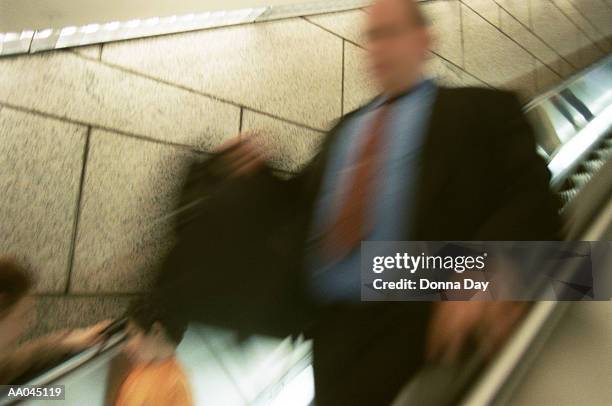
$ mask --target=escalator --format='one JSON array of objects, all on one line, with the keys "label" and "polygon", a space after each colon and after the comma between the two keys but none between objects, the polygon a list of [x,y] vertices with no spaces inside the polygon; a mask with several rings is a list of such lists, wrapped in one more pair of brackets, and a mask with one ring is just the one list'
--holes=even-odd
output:
[{"label": "escalator", "polygon": [[[612,238],[612,55],[574,76],[556,88],[538,97],[525,106],[525,113],[532,118],[537,131],[539,151],[547,161],[552,175],[551,187],[558,193],[563,202],[562,214],[565,218],[567,239],[592,241]],[[310,404],[314,395],[310,343],[300,338],[279,340],[262,337],[251,337],[245,340],[230,332],[206,326],[191,325],[178,350],[179,358],[184,364],[193,386],[196,404],[251,405],[284,404]],[[491,363],[485,363],[477,354],[455,371],[429,370],[407,385],[393,405],[422,404],[434,405],[461,404],[469,405],[508,404],[512,397],[509,391],[520,386],[545,347],[546,340],[563,319],[571,303],[537,302],[507,344]],[[105,384],[110,364],[120,351],[125,341],[125,330],[120,327],[108,334],[107,340],[41,373],[30,381],[30,385],[65,385],[65,405],[103,405],[105,397]],[[15,401],[0,397],[0,406],[12,404],[36,405],[38,401]]]},{"label": "escalator", "polygon": [[[461,394],[457,403],[464,405],[599,404],[612,404],[612,395],[608,386],[600,383],[612,380],[612,347],[603,343],[612,343],[611,302],[570,302],[538,301],[499,354],[470,384]],[[526,106],[526,114],[537,117],[538,141],[552,174],[551,186],[559,195],[563,203],[562,212],[567,240],[585,241],[612,241],[612,56],[609,56]],[[554,104],[565,112],[561,115],[558,109],[551,109],[551,99],[569,91],[577,97],[568,97]],[[593,287],[612,287],[612,276],[608,273],[603,280],[593,281]],[[612,263],[608,253],[607,264]]]}]

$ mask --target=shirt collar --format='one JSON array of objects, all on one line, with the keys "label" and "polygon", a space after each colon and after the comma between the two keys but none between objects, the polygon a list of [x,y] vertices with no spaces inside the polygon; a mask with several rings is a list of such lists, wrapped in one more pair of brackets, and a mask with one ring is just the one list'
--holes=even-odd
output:
[{"label": "shirt collar", "polygon": [[408,89],[402,92],[391,97],[381,96],[381,104],[392,104],[402,99],[418,92],[424,88],[431,83],[431,79],[424,78],[420,80]]},{"label": "shirt collar", "polygon": [[392,104],[398,101],[403,99],[408,96],[418,92],[425,88],[427,86],[433,83],[432,79],[428,77],[423,77],[420,79],[408,89],[396,95],[389,97],[383,95],[379,95],[376,99],[373,107],[377,108],[385,104]]}]

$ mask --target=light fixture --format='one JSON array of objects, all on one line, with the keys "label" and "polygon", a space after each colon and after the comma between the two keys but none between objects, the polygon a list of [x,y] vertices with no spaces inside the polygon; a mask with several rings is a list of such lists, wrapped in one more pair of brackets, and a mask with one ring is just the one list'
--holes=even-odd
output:
[{"label": "light fixture", "polygon": [[261,15],[258,19],[258,21],[266,21],[284,18],[309,15],[335,12],[352,9],[365,7],[371,4],[371,0],[366,1],[362,0],[337,0],[333,1],[325,0],[320,0],[318,1],[313,1],[296,4],[286,4],[276,5],[268,8],[265,14]]},{"label": "light fixture", "polygon": [[5,34],[0,33],[0,55],[8,55],[24,53],[30,52],[29,51],[30,44],[34,35],[34,31],[30,30],[26,30],[19,33],[13,32],[3,33]]},{"label": "light fixture", "polygon": [[158,24],[160,20],[159,17],[153,17],[148,19],[144,22],[146,25],[153,26]]},{"label": "light fixture", "polygon": [[33,37],[34,33],[34,31],[32,30],[27,30],[22,32],[19,38],[20,38],[20,40],[30,39]]},{"label": "light fixture", "polygon": [[78,31],[78,27],[74,26],[64,27],[60,32],[60,36],[68,36],[73,35]]},{"label": "light fixture", "polygon": [[92,44],[172,33],[189,31],[208,28],[252,22],[267,9],[263,7],[251,9],[225,10],[195,14],[191,13],[183,16],[153,17],[144,20],[134,19],[123,22],[116,21],[99,24],[90,24],[79,27],[68,27],[58,30],[49,29],[38,31],[34,34],[30,50],[32,52]]},{"label": "light fixture", "polygon": [[104,29],[108,31],[112,31],[116,30],[120,27],[120,23],[117,21],[113,21],[115,22],[112,22],[104,24]]},{"label": "light fixture", "polygon": [[136,19],[132,19],[134,20],[130,20],[125,23],[125,27],[128,28],[134,28],[140,25],[141,21],[142,20]]}]

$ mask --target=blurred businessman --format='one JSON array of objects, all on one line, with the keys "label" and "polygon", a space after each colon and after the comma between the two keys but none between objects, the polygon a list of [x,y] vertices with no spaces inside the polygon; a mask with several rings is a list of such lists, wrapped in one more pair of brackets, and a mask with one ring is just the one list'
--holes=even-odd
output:
[{"label": "blurred businessman", "polygon": [[328,134],[315,158],[294,178],[284,181],[272,176],[255,137],[243,137],[226,144],[215,158],[193,166],[182,199],[183,205],[204,200],[179,227],[179,243],[167,259],[158,287],[170,286],[170,280],[181,274],[192,292],[181,294],[184,308],[197,309],[191,317],[244,330],[281,335],[305,329],[314,340],[314,364],[317,405],[387,405],[426,357],[447,360],[457,359],[476,330],[480,344],[495,349],[521,314],[522,306],[509,303],[465,302],[425,303],[360,303],[359,249],[361,240],[554,240],[559,238],[558,202],[548,189],[549,173],[543,160],[536,153],[533,130],[522,115],[520,103],[512,92],[482,88],[447,88],[424,76],[423,70],[431,40],[425,17],[412,0],[378,0],[370,9],[366,32],[371,72],[381,94],[363,107],[343,117]]}]

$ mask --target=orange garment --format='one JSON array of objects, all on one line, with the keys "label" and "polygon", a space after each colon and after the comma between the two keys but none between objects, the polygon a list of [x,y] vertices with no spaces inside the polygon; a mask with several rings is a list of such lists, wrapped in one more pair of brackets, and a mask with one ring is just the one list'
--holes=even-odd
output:
[{"label": "orange garment", "polygon": [[119,389],[115,406],[192,406],[193,402],[191,394],[191,390],[186,376],[175,356],[171,357],[166,360],[141,366],[134,367],[129,374]]}]

